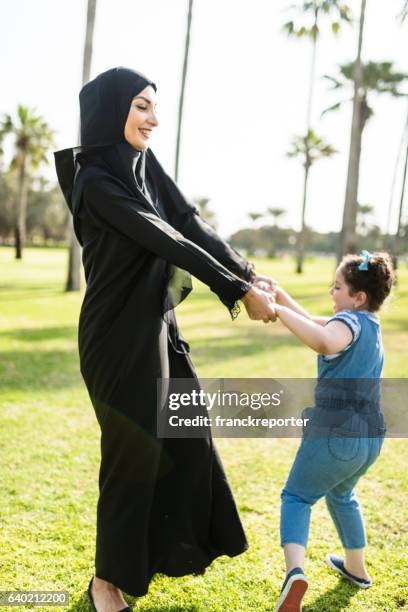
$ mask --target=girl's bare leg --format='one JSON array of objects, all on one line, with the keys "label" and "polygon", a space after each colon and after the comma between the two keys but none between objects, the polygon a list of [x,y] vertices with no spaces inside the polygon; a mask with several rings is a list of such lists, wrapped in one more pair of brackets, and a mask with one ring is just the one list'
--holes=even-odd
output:
[{"label": "girl's bare leg", "polygon": [[370,579],[365,566],[364,557],[365,548],[360,548],[358,549],[345,549],[345,559],[344,566],[347,571],[355,576],[368,580]]},{"label": "girl's bare leg", "polygon": [[295,543],[289,543],[284,546],[284,552],[285,556],[286,568],[288,574],[292,569],[296,567],[300,567],[304,572],[305,555],[306,551],[305,547],[299,544]]}]

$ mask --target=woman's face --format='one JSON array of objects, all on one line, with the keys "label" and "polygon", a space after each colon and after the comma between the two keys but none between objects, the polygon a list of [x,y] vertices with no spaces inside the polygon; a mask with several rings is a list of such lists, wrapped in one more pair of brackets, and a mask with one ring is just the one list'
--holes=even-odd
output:
[{"label": "woman's face", "polygon": [[132,100],[124,131],[125,138],[134,149],[141,150],[147,149],[150,143],[150,138],[154,129],[159,124],[156,115],[156,93],[152,86],[149,85],[136,96]]}]

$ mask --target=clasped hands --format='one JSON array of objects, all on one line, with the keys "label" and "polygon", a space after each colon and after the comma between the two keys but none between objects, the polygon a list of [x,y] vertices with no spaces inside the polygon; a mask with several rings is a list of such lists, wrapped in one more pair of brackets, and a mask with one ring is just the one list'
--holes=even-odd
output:
[{"label": "clasped hands", "polygon": [[255,320],[261,320],[267,323],[270,321],[276,321],[277,316],[274,306],[276,302],[277,282],[271,278],[263,275],[256,275],[252,282],[253,283],[251,288],[241,299],[245,306],[247,312],[250,319]]}]

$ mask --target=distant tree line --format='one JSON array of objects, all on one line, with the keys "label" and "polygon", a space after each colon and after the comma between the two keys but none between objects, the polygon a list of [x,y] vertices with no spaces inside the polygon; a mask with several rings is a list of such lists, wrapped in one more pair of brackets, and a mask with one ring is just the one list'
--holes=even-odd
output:
[{"label": "distant tree line", "polygon": [[[26,202],[30,205],[26,206],[24,231],[26,244],[58,245],[67,243],[67,225],[69,210],[62,202],[61,191],[59,186],[42,178],[26,177]],[[0,172],[0,245],[16,245],[16,229],[18,225],[18,211],[16,204],[19,189],[18,182],[18,176],[13,171]]]},{"label": "distant tree line", "polygon": [[[251,228],[241,229],[231,235],[229,241],[232,246],[250,256],[256,256],[278,257],[285,253],[293,255],[296,253],[296,245],[299,233],[290,228],[282,228],[269,225],[265,225],[258,228]],[[319,233],[306,226],[304,230],[307,243],[306,253],[336,254],[340,232]],[[357,234],[357,238],[362,248],[372,251],[377,251],[385,249],[391,250],[395,235],[383,235],[376,225],[364,234]],[[404,234],[401,247],[401,254],[408,254],[408,224],[404,229]]]}]

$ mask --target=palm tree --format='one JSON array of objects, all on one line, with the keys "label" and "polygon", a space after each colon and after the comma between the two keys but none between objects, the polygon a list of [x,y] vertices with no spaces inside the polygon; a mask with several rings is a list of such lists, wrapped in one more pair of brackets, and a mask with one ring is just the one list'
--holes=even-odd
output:
[{"label": "palm tree", "polygon": [[[322,17],[330,18],[331,30],[336,36],[340,31],[342,22],[351,23],[351,13],[348,5],[340,0],[308,0],[301,3],[301,6],[291,8],[300,12],[302,17],[310,17],[305,25],[302,19],[299,23],[294,19],[285,23],[283,27],[287,34],[291,37],[302,38],[307,37],[312,43],[312,54],[310,71],[306,118],[306,135],[303,139],[302,148],[307,147],[309,140],[308,135],[313,134],[311,122],[313,97],[314,93],[317,49],[317,43],[320,33],[320,29],[319,25]],[[303,254],[305,239],[305,215],[307,200],[307,194],[306,189],[308,177],[306,175],[310,169],[310,165],[305,164],[305,171],[303,199],[302,203],[301,234],[298,241],[297,264],[297,272],[302,272],[303,266]]]},{"label": "palm tree", "polygon": [[179,101],[178,122],[175,163],[175,180],[177,183],[179,172],[179,159],[180,155],[181,133],[183,113],[184,97],[187,74],[189,54],[191,24],[192,18],[193,0],[189,0],[185,45],[181,87]]},{"label": "palm tree", "polygon": [[297,39],[305,37],[310,39],[312,43],[312,55],[310,71],[306,127],[308,131],[311,127],[311,115],[315,80],[315,76],[317,49],[317,42],[320,35],[320,31],[319,24],[322,16],[330,18],[332,32],[336,35],[340,32],[342,22],[351,22],[351,13],[348,5],[340,0],[309,0],[304,2],[298,7],[294,6],[290,7],[300,13],[302,17],[311,17],[311,22],[307,21],[306,25],[302,20],[299,24],[295,19],[293,19],[285,23],[283,27],[289,37],[296,37]]},{"label": "palm tree", "polygon": [[[387,223],[387,238],[389,241],[389,247],[393,249],[394,253],[394,267],[396,268],[398,264],[398,256],[400,252],[402,244],[402,239],[404,238],[406,229],[403,224],[403,208],[405,193],[407,175],[408,157],[408,112],[407,114],[404,129],[401,139],[400,145],[395,166],[390,198]],[[393,196],[401,154],[405,147],[405,155],[403,175],[400,198],[398,218],[397,230],[393,240],[391,240],[390,233],[391,218],[393,201]],[[408,16],[408,0],[404,0],[403,7],[399,16],[401,23],[403,23]]]},{"label": "palm tree", "polygon": [[306,137],[300,136],[295,137],[292,142],[292,148],[287,154],[288,157],[293,158],[300,157],[303,161],[304,173],[303,197],[301,219],[301,229],[298,236],[296,251],[296,273],[302,273],[303,269],[303,264],[306,242],[306,229],[305,216],[309,173],[313,163],[320,159],[332,157],[338,151],[329,144],[324,142],[313,130],[309,129]]},{"label": "palm tree", "polygon": [[339,263],[343,254],[349,252],[354,252],[356,247],[355,240],[355,232],[357,213],[358,177],[359,144],[358,137],[361,121],[360,112],[361,108],[360,99],[360,94],[363,76],[361,58],[365,16],[366,0],[361,0],[360,18],[357,51],[356,59],[353,65],[353,73],[352,75],[354,88],[353,103],[350,144],[346,188],[342,225],[339,237],[337,258]]},{"label": "palm tree", "polygon": [[[75,236],[72,217],[70,215],[69,220],[69,228],[70,242],[67,277],[65,291],[68,292],[80,290],[81,252],[81,248]],[[93,38],[96,10],[96,0],[88,0],[87,9],[86,31],[83,55],[83,64],[82,85],[86,84],[90,79],[90,75],[93,47]],[[78,143],[80,140],[80,128],[78,131]]]},{"label": "palm tree", "polygon": [[404,165],[403,176],[399,208],[398,223],[394,246],[395,259],[394,260],[395,267],[397,267],[398,261],[398,257],[401,251],[402,241],[405,235],[403,212],[405,194],[405,190],[407,178],[408,160],[408,146],[407,146]]},{"label": "palm tree", "polygon": [[256,223],[256,221],[264,216],[263,213],[255,212],[251,212],[247,214],[253,223]]},{"label": "palm tree", "polygon": [[[340,237],[338,258],[347,252],[355,252],[357,247],[356,238],[356,225],[358,208],[357,203],[360,164],[363,132],[368,121],[374,112],[369,103],[369,96],[373,94],[387,94],[396,97],[408,95],[400,90],[400,85],[408,78],[408,74],[394,71],[392,62],[369,62],[361,66],[357,96],[353,96],[353,107],[357,106],[353,112],[354,122],[352,130],[352,142],[350,146],[350,151],[345,205],[343,216],[343,224]],[[355,83],[355,62],[340,66],[340,75],[335,78],[327,75],[323,77],[330,81],[334,90],[349,90]],[[340,109],[345,103],[352,101],[350,97],[338,102],[325,110],[322,114]]]},{"label": "palm tree", "polygon": [[54,146],[54,132],[40,115],[37,115],[35,110],[18,104],[17,113],[17,122],[13,120],[9,114],[5,114],[0,130],[0,141],[8,134],[13,134],[15,141],[15,152],[11,164],[11,169],[17,173],[17,185],[15,227],[15,237],[16,259],[22,259],[22,252],[25,241],[26,231],[27,198],[29,174],[31,169],[35,169],[42,163],[48,163],[47,154],[50,147]]},{"label": "palm tree", "polygon": [[282,240],[282,230],[278,226],[278,220],[286,214],[286,210],[282,208],[276,207],[268,207],[263,217],[272,217],[272,226],[268,225],[261,227],[261,234],[264,238],[263,242],[265,242],[268,246],[268,257],[275,257],[277,248],[279,244]]},{"label": "palm tree", "polygon": [[[405,120],[405,124],[402,132],[395,162],[390,192],[387,217],[386,231],[384,236],[383,247],[384,250],[391,250],[395,246],[391,237],[391,225],[395,191],[401,159],[404,151],[405,151],[405,166],[408,160],[408,111]],[[402,192],[406,186],[402,183]]]},{"label": "palm tree", "polygon": [[209,205],[211,199],[207,197],[193,197],[193,202],[197,205],[199,209],[200,215],[213,229],[217,229],[217,218],[215,212],[211,209]]},{"label": "palm tree", "polygon": [[267,213],[271,216],[272,216],[274,222],[274,226],[277,226],[278,222],[278,219],[285,215],[286,214],[286,210],[282,208],[276,207],[270,207],[267,209]]}]

